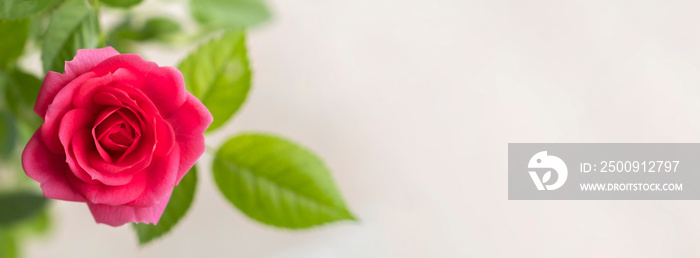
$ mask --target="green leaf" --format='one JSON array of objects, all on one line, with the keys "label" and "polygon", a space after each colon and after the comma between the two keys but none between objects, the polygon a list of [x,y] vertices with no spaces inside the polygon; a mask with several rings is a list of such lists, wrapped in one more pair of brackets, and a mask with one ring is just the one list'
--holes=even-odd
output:
[{"label": "green leaf", "polygon": [[45,72],[54,71],[61,73],[64,71],[65,61],[72,60],[76,54],[78,49],[95,48],[98,46],[99,26],[96,13],[87,6],[83,0],[67,0],[64,4],[59,7],[52,16],[42,46],[42,57],[43,67]]},{"label": "green leaf", "polygon": [[16,69],[7,73],[5,92],[5,97],[10,110],[17,118],[31,127],[31,128],[36,129],[40,126],[43,121],[33,110],[35,102],[39,92],[42,82],[33,75],[24,72]]},{"label": "green leaf", "polygon": [[327,169],[320,159],[307,150],[286,140],[274,136],[255,134],[242,134],[226,142],[216,154],[213,163],[214,178],[220,190],[229,201],[248,216],[263,223],[283,228],[306,228],[330,222],[342,220],[354,220],[353,215],[348,210]]},{"label": "green leaf", "polygon": [[141,31],[141,34],[144,39],[164,39],[171,35],[181,31],[181,25],[174,20],[168,18],[162,17],[155,17],[147,20],[144,26]]},{"label": "green leaf", "polygon": [[156,225],[137,223],[132,223],[133,227],[136,231],[140,244],[146,244],[170,231],[180,220],[186,213],[190,207],[193,200],[197,181],[197,174],[196,167],[193,167],[183,178],[179,184],[174,189],[169,202],[158,224]]},{"label": "green leaf", "polygon": [[4,20],[25,18],[31,15],[38,13],[48,7],[57,0],[2,0],[0,3],[0,19]]},{"label": "green leaf", "polygon": [[215,119],[206,131],[211,131],[219,127],[232,117],[241,106],[245,100],[251,84],[251,76],[245,43],[245,36],[243,31],[232,31],[224,34],[221,38],[213,40],[201,46],[178,66],[184,77],[187,89],[207,107]]},{"label": "green leaf", "polygon": [[39,214],[46,205],[47,199],[40,195],[27,192],[14,192],[12,193],[8,193],[0,194],[0,227],[8,226],[27,219],[33,218],[34,216]]},{"label": "green leaf", "polygon": [[108,44],[116,49],[121,53],[130,53],[137,52],[133,41],[138,41],[157,40],[161,42],[169,42],[177,32],[181,31],[181,25],[174,20],[164,17],[157,17],[148,19],[142,27],[133,26],[131,17],[128,17],[123,20],[108,33],[107,42]]},{"label": "green leaf", "polygon": [[14,258],[19,257],[19,249],[17,241],[17,238],[13,232],[0,230],[0,258]]},{"label": "green leaf", "polygon": [[126,8],[129,7],[136,5],[142,2],[142,0],[99,0],[102,2],[110,6]]},{"label": "green leaf", "polygon": [[0,68],[4,68],[13,62],[22,54],[29,32],[29,23],[28,19],[20,19],[22,20],[0,21],[0,34],[3,38],[0,42],[0,64]]},{"label": "green leaf", "polygon": [[191,11],[194,18],[201,23],[208,26],[220,28],[236,29],[240,29],[254,26],[270,18],[270,13],[263,0],[191,0],[190,5]]},{"label": "green leaf", "polygon": [[39,234],[37,235],[42,235],[48,233],[51,227],[52,223],[50,214],[48,209],[42,209],[44,210],[37,215],[32,221],[29,221],[28,226],[32,233]]},{"label": "green leaf", "polygon": [[107,37],[107,45],[111,46],[121,53],[136,53],[135,48],[131,40],[141,40],[141,36],[140,32],[135,29],[131,27],[131,19],[127,18],[114,27],[108,32]]},{"label": "green leaf", "polygon": [[16,143],[17,131],[16,125],[14,120],[10,113],[4,110],[0,109],[0,158],[5,158],[9,156],[13,151]]}]

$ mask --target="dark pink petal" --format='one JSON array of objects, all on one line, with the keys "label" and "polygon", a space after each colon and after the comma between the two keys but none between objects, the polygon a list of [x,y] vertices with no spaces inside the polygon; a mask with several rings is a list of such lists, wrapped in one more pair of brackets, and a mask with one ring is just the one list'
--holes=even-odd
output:
[{"label": "dark pink petal", "polygon": [[[59,131],[59,138],[64,148],[67,157],[65,161],[68,165],[73,175],[87,183],[93,184],[100,183],[93,180],[93,178],[82,169],[75,158],[74,153],[83,153],[87,151],[83,149],[75,149],[74,140],[75,137],[81,137],[78,133],[87,133],[94,119],[92,115],[89,111],[82,109],[74,109],[67,112],[61,120]],[[93,149],[92,146],[81,146],[77,148],[89,148],[88,151]],[[87,137],[83,135],[82,137]]]},{"label": "dark pink petal", "polygon": [[83,202],[86,200],[74,191],[71,187],[66,177],[66,173],[69,173],[69,168],[64,161],[65,157],[61,155],[57,155],[47,149],[41,140],[40,131],[37,131],[30,139],[22,154],[22,163],[25,173],[31,178],[39,182],[45,197],[69,201]]},{"label": "dark pink petal", "polygon": [[159,221],[169,201],[172,191],[172,187],[163,199],[155,205],[147,207],[135,207],[124,205],[118,206],[114,206],[102,204],[94,204],[88,203],[91,212],[97,223],[101,223],[117,227],[129,222],[146,223],[156,225]]},{"label": "dark pink petal", "polygon": [[113,94],[109,92],[98,92],[93,96],[93,100],[95,104],[109,106],[121,106],[122,104],[117,97]]},{"label": "dark pink petal", "polygon": [[76,177],[89,184],[103,184],[109,186],[122,186],[132,182],[132,174],[126,173],[121,173],[111,174],[95,169],[86,162],[86,156],[92,156],[97,155],[95,149],[89,129],[84,129],[75,133],[72,143],[71,148],[68,153],[71,158],[68,163]]},{"label": "dark pink petal", "polygon": [[[111,155],[104,149],[100,142],[109,132],[113,128],[124,121],[119,120],[117,116],[113,116],[114,113],[118,111],[121,107],[116,107],[112,106],[112,107],[107,108],[100,113],[95,121],[96,126],[92,127],[92,135],[95,146],[99,154],[105,162],[111,163],[112,159]],[[107,122],[103,122],[107,119],[111,119]]]},{"label": "dark pink petal", "polygon": [[205,150],[204,138],[203,134],[213,120],[211,113],[207,109],[198,99],[189,93],[187,93],[187,101],[176,111],[172,115],[166,119],[171,125],[175,134],[176,140],[180,148],[180,163],[178,176],[176,181],[177,185],[187,172],[196,162]]}]

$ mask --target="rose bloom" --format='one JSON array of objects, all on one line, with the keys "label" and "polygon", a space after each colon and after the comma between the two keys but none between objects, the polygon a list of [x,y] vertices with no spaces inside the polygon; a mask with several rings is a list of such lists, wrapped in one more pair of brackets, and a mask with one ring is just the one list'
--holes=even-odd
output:
[{"label": "rose bloom", "polygon": [[86,203],[97,222],[115,226],[130,222],[157,224],[169,200],[174,188],[202,154],[205,148],[203,134],[214,118],[201,102],[186,90],[181,72],[174,67],[160,67],[155,63],[146,61],[136,54],[120,54],[110,47],[79,50],[72,61],[66,62],[64,74],[49,71],[43,82],[33,111],[45,120],[29,141],[22,155],[22,164],[27,175],[40,183],[45,197],[49,198]]}]

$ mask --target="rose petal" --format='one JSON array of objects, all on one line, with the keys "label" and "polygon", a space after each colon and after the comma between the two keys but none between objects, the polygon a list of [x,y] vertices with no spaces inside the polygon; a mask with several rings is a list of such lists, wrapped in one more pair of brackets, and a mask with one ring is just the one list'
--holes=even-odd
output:
[{"label": "rose petal", "polygon": [[146,179],[145,175],[141,173],[137,173],[133,177],[131,181],[127,184],[119,186],[111,186],[99,184],[88,184],[74,177],[70,176],[68,178],[70,183],[77,192],[81,194],[88,202],[97,204],[118,205],[122,205],[131,202],[141,195],[145,189],[146,185]]},{"label": "rose petal", "polygon": [[73,106],[79,108],[83,108],[93,110],[98,110],[93,99],[93,95],[101,89],[109,86],[114,83],[114,78],[113,80],[112,74],[108,74],[101,76],[96,76],[85,81],[75,92],[71,97]]},{"label": "rose petal", "polygon": [[162,116],[167,117],[177,110],[183,105],[187,97],[187,92],[185,88],[184,79],[182,73],[174,67],[159,67],[158,69],[154,69],[149,76],[147,81],[143,88],[140,88],[157,107]]},{"label": "rose petal", "polygon": [[132,72],[132,74],[138,76],[139,80],[146,79],[153,70],[158,68],[158,65],[156,63],[144,60],[140,55],[136,54],[120,54],[122,55],[113,56],[104,60],[92,68],[91,71],[101,76],[114,72],[119,69],[126,69]]},{"label": "rose petal", "polygon": [[75,146],[74,141],[74,137],[80,137],[79,133],[87,133],[92,123],[93,117],[89,111],[82,109],[74,109],[67,112],[61,120],[59,131],[59,138],[63,146],[67,157],[65,161],[68,165],[73,175],[85,182],[91,184],[100,183],[93,180],[92,177],[81,168],[73,155]]},{"label": "rose petal", "polygon": [[171,126],[168,122],[161,118],[157,117],[154,125],[156,130],[155,134],[157,138],[157,145],[153,155],[159,155],[161,156],[168,155],[176,145],[176,141],[174,132]]},{"label": "rose petal", "polygon": [[90,112],[86,110],[82,109],[74,109],[67,112],[63,117],[59,125],[58,135],[60,141],[64,147],[64,151],[68,151],[72,139],[74,134],[80,130],[86,129],[90,129],[92,125],[94,118]]},{"label": "rose petal", "polygon": [[69,78],[65,77],[61,74],[53,71],[49,71],[46,76],[39,91],[35,105],[34,110],[39,116],[43,118],[46,114],[48,107],[54,99],[60,90],[74,78]]},{"label": "rose petal", "polygon": [[[100,142],[101,139],[105,137],[107,133],[111,130],[111,128],[122,122],[122,121],[116,118],[117,117],[112,115],[121,108],[114,106],[107,108],[100,113],[94,123],[93,127],[91,131],[94,143],[97,150],[102,159],[110,164],[112,162],[112,158],[110,154],[104,149]],[[104,120],[109,119],[109,122]]]},{"label": "rose petal", "polygon": [[68,162],[74,175],[85,183],[94,185],[101,184],[109,186],[121,186],[131,182],[132,180],[132,174],[128,173],[118,173],[112,174],[94,169],[86,160],[85,156],[97,155],[95,149],[89,129],[84,129],[75,133],[72,143],[71,148],[68,153],[70,158]]},{"label": "rose petal", "polygon": [[140,90],[146,94],[150,100],[157,108],[160,113],[165,117],[169,116],[183,104],[186,100],[187,91],[185,89],[184,80],[181,72],[173,67],[160,67],[156,64],[145,60],[137,54],[123,54],[106,59],[91,70],[99,75],[107,74],[121,68],[130,70],[133,74],[137,74],[143,76],[142,83],[138,84],[132,84],[131,86]]},{"label": "rose petal", "polygon": [[171,188],[166,196],[158,203],[152,206],[146,207],[134,207],[125,205],[119,206],[113,206],[109,205],[88,203],[91,212],[97,223],[101,223],[117,227],[129,222],[146,223],[156,225],[159,221],[169,201],[173,189]]},{"label": "rose petal", "polygon": [[37,131],[30,139],[22,154],[22,165],[25,172],[29,177],[40,183],[44,196],[48,198],[79,202],[83,202],[86,200],[73,190],[66,177],[66,173],[70,173],[67,165],[64,161],[65,157],[60,155],[56,155],[45,147],[41,139],[40,131]]},{"label": "rose petal", "polygon": [[127,205],[139,207],[145,207],[154,205],[166,198],[172,190],[176,184],[175,182],[178,175],[179,162],[180,158],[179,152],[180,154],[179,148],[175,147],[170,153],[169,155],[163,157],[155,156],[150,166],[141,172],[146,174],[146,179],[147,183],[146,188],[143,194]]},{"label": "rose petal", "polygon": [[144,80],[133,74],[128,69],[118,69],[113,73],[109,73],[102,75],[97,75],[93,78],[87,81],[78,89],[73,97],[73,106],[78,107],[92,109],[99,109],[98,105],[107,105],[123,106],[126,104],[114,103],[105,103],[105,100],[98,97],[102,93],[110,93],[121,102],[127,99],[129,103],[134,102],[126,93],[119,91],[115,92],[114,88],[121,84],[121,88],[126,88],[134,91],[132,84],[141,84]]},{"label": "rose petal", "polygon": [[64,74],[70,76],[74,78],[78,76],[89,71],[93,67],[99,63],[110,57],[118,55],[120,53],[110,46],[98,49],[81,49],[77,50],[77,53],[73,60],[65,62],[65,70]]},{"label": "rose petal", "polygon": [[72,61],[66,62],[66,71],[63,75],[52,71],[48,72],[41,86],[34,109],[37,114],[43,118],[46,114],[48,107],[54,100],[59,91],[75,78],[89,71],[91,67],[111,56],[119,55],[119,53],[111,47],[107,47],[99,49],[88,49],[78,50],[76,55]]},{"label": "rose petal", "polygon": [[60,90],[51,103],[44,117],[45,121],[40,128],[43,142],[51,151],[57,154],[63,154],[63,148],[58,137],[58,131],[61,120],[65,113],[72,109],[72,97],[77,88],[81,86],[85,81],[96,75],[93,73],[86,73],[77,78]]},{"label": "rose petal", "polygon": [[186,102],[179,109],[166,119],[172,127],[178,144],[180,149],[180,163],[178,175],[176,182],[178,185],[183,176],[189,171],[205,150],[204,138],[203,134],[213,120],[211,113],[206,108],[196,97],[188,93]]}]

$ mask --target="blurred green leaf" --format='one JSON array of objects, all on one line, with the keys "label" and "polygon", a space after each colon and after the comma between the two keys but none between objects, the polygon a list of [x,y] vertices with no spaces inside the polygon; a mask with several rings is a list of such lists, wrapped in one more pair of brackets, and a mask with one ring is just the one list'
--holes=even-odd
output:
[{"label": "blurred green leaf", "polygon": [[190,7],[193,17],[202,24],[213,27],[232,29],[239,29],[251,27],[261,23],[270,18],[270,13],[263,0],[190,0]]},{"label": "blurred green leaf", "polygon": [[178,66],[183,74],[187,90],[197,97],[209,110],[215,119],[206,131],[211,131],[219,127],[232,117],[245,101],[251,82],[251,73],[247,56],[244,31],[232,31],[224,34],[221,38],[213,40],[199,47],[195,52],[191,54]]},{"label": "blurred green leaf", "polygon": [[11,193],[6,193],[0,194],[0,227],[4,227],[32,218],[40,213],[47,203],[47,199],[41,195],[27,192],[13,192]]},{"label": "blurred green leaf", "polygon": [[47,14],[46,16],[37,16],[27,19],[30,21],[28,41],[33,41],[38,44],[42,41],[43,37],[45,34],[45,30],[48,25],[49,19],[50,18]]},{"label": "blurred green leaf", "polygon": [[17,128],[14,119],[10,113],[0,108],[0,158],[7,158],[13,151],[16,143],[17,133]]},{"label": "blurred green leaf", "polygon": [[51,227],[51,219],[49,211],[49,209],[43,209],[42,212],[31,221],[29,223],[29,229],[33,232],[31,233],[40,234],[46,234],[49,230]]},{"label": "blurred green leaf", "polygon": [[131,41],[137,41],[158,40],[162,42],[168,42],[172,36],[181,30],[180,24],[170,18],[162,17],[149,18],[141,28],[133,26],[131,18],[127,18],[117,25],[108,33],[107,44],[113,47],[122,53],[135,52],[135,46]]},{"label": "blurred green leaf", "polygon": [[124,8],[131,7],[138,4],[142,2],[142,0],[99,0],[102,2],[110,6],[116,7],[120,7]]},{"label": "blurred green leaf", "polygon": [[29,32],[29,23],[28,19],[19,19],[21,20],[0,21],[0,34],[3,38],[0,41],[0,62],[0,68],[5,68],[14,61],[22,54]]},{"label": "blurred green leaf", "polygon": [[146,244],[170,231],[180,220],[186,213],[190,207],[193,200],[197,181],[197,172],[196,167],[193,167],[183,178],[179,184],[174,189],[168,204],[161,218],[157,225],[138,223],[132,223],[134,229],[136,230],[140,244]]},{"label": "blurred green leaf", "polygon": [[42,82],[35,76],[16,69],[13,69],[6,74],[7,78],[6,77],[5,97],[9,108],[18,119],[27,124],[33,129],[37,129],[43,121],[33,110],[35,102],[39,92]]},{"label": "blurred green leaf", "polygon": [[168,18],[162,17],[155,17],[147,20],[144,26],[141,31],[142,39],[164,39],[169,36],[181,31],[181,25],[174,20]]},{"label": "blurred green leaf", "polygon": [[0,258],[14,258],[19,257],[19,251],[18,244],[16,238],[12,232],[0,229]]},{"label": "blurred green leaf", "polygon": [[132,53],[136,52],[132,43],[131,40],[140,40],[141,38],[140,32],[131,26],[131,19],[125,19],[110,31],[107,36],[107,45],[111,46],[121,53]]},{"label": "blurred green leaf", "polygon": [[48,7],[58,0],[2,0],[0,3],[0,19],[4,20],[25,18],[31,15],[38,13]]},{"label": "blurred green leaf", "polygon": [[250,217],[266,224],[287,228],[306,228],[330,222],[342,220],[354,220],[353,216],[347,208],[331,177],[330,173],[321,160],[307,150],[286,140],[274,136],[255,134],[242,134],[226,142],[216,154],[213,163],[213,174],[218,187],[228,200]]},{"label": "blurred green leaf", "polygon": [[67,0],[52,15],[42,46],[42,57],[43,67],[45,72],[54,71],[61,73],[64,71],[65,61],[72,60],[76,54],[78,49],[92,48],[96,48],[98,44],[99,26],[96,13],[87,6],[84,0]]}]

